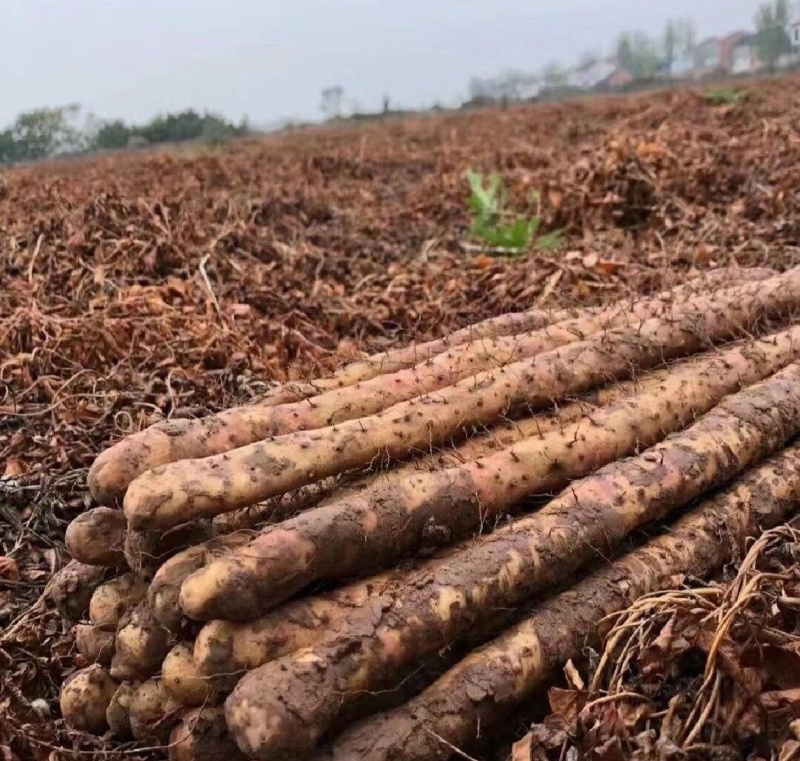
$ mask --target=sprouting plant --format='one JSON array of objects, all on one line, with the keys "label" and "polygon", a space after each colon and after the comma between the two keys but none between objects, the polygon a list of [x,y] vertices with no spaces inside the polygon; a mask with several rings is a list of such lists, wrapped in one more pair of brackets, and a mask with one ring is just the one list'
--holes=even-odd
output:
[{"label": "sprouting plant", "polygon": [[722,88],[709,91],[705,95],[706,100],[710,103],[715,105],[734,104],[742,100],[746,97],[746,92],[729,88]]},{"label": "sprouting plant", "polygon": [[[521,252],[527,250],[532,242],[539,250],[548,251],[556,249],[560,244],[563,231],[557,230],[539,236],[542,218],[539,213],[529,217],[520,217],[506,209],[506,196],[499,175],[492,173],[485,185],[483,175],[472,170],[467,170],[466,175],[471,191],[469,203],[474,215],[470,228],[470,233],[495,249],[506,250],[510,252]],[[533,192],[531,199],[539,208],[540,202],[538,194]]]}]

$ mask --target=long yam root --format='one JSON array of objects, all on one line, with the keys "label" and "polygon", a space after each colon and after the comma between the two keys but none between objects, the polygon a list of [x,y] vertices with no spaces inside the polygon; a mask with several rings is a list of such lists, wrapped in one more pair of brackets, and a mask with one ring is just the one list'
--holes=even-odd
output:
[{"label": "long yam root", "polygon": [[86,565],[75,560],[71,561],[56,573],[48,583],[43,595],[54,604],[64,619],[73,622],[80,621],[89,609],[90,600],[96,588],[104,582],[109,574],[104,567]]},{"label": "long yam root", "polygon": [[240,531],[224,536],[218,537],[198,546],[190,548],[181,552],[165,562],[157,572],[149,586],[147,594],[149,604],[157,621],[168,630],[175,633],[180,632],[183,624],[184,615],[179,605],[180,589],[185,579],[194,572],[210,564],[216,557],[246,544],[253,539],[253,532]]},{"label": "long yam root", "polygon": [[60,709],[65,722],[71,729],[99,735],[107,729],[106,710],[117,688],[116,684],[106,669],[96,663],[71,675],[65,682],[60,693]]},{"label": "long yam root", "polygon": [[[627,397],[646,388],[657,388],[667,376],[667,371],[653,371],[636,380],[611,384],[549,413],[521,420],[502,423],[485,433],[477,435],[451,450],[447,448],[418,458],[403,466],[390,471],[367,475],[335,493],[341,499],[348,495],[356,495],[374,485],[381,484],[385,488],[421,471],[441,469],[485,456],[526,437],[561,429],[568,422],[576,420],[601,406]],[[254,532],[241,529],[226,536],[220,536],[205,543],[182,551],[163,564],[151,582],[148,597],[158,620],[171,631],[180,632],[185,616],[179,604],[180,588],[187,577],[210,564],[213,560],[249,543],[255,536]],[[255,511],[251,517],[245,514],[251,509],[247,508],[232,514],[217,516],[221,520],[233,515],[232,525],[256,527],[260,524],[263,515]],[[332,496],[327,496],[319,502],[324,505],[333,502]]]},{"label": "long yam root", "polygon": [[187,710],[181,713],[179,721],[172,731],[169,742],[170,747],[169,754],[169,761],[244,761],[244,757],[228,734],[223,709],[216,707],[205,707]]},{"label": "long yam root", "polygon": [[143,600],[147,592],[147,585],[132,574],[124,574],[101,585],[92,593],[89,603],[89,619],[94,626],[103,631],[116,632],[120,620],[127,611]]},{"label": "long yam root", "polygon": [[166,655],[175,643],[174,638],[156,619],[150,606],[146,601],[142,601],[123,615],[119,623],[115,637],[115,650],[110,669],[112,676],[119,680],[130,680],[145,679],[157,673]]},{"label": "long yam root", "polygon": [[673,303],[690,300],[668,291],[655,297],[637,302],[626,302],[604,310],[552,325],[545,329],[501,338],[482,338],[409,368],[315,396],[313,400],[275,406],[251,406],[235,408],[200,420],[178,420],[161,423],[126,438],[101,454],[90,469],[89,486],[98,501],[109,504],[120,501],[133,478],[151,469],[167,463],[218,455],[272,436],[327,426],[376,413],[392,405],[452,384],[459,380],[557,347],[618,324],[660,315]]},{"label": "long yam root", "polygon": [[559,585],[592,560],[614,552],[616,545],[635,529],[665,516],[711,489],[722,484],[779,449],[800,432],[800,365],[793,364],[766,380],[724,400],[685,431],[675,434],[639,455],[613,463],[571,486],[535,515],[520,520],[478,541],[469,541],[386,586],[381,595],[371,598],[360,613],[353,613],[346,633],[273,661],[246,674],[225,702],[228,726],[242,752],[257,759],[297,759],[312,749],[355,694],[389,687],[416,662],[443,647],[454,645],[478,625],[491,623],[492,618]]},{"label": "long yam root", "polygon": [[321,595],[299,599],[253,621],[238,623],[222,620],[209,621],[198,633],[193,648],[193,661],[196,669],[212,681],[218,695],[227,695],[243,674],[274,659],[312,645],[345,629],[351,613],[365,605],[369,598],[379,593],[390,577],[386,575],[379,575]]},{"label": "long yam root", "polygon": [[201,673],[193,657],[193,647],[191,643],[181,642],[171,649],[165,658],[161,670],[161,679],[168,694],[182,706],[194,707],[217,702],[221,689],[226,696],[235,685],[236,678],[232,676],[232,681],[223,677],[214,680]]},{"label": "long yam root", "polygon": [[98,507],[80,514],[68,525],[65,537],[65,543],[68,551],[72,557],[82,563],[113,568],[124,565],[123,542],[126,525],[125,515],[119,510],[106,507]]},{"label": "long yam root", "polygon": [[[551,412],[520,420],[500,422],[488,431],[479,432],[460,444],[418,456],[406,465],[387,471],[369,472],[342,488],[336,489],[336,478],[305,486],[293,493],[276,497],[261,504],[217,516],[213,521],[197,521],[166,532],[127,530],[124,536],[125,556],[130,568],[141,578],[148,578],[168,560],[186,549],[221,536],[243,530],[255,529],[279,521],[317,505],[330,503],[334,498],[356,493],[379,481],[394,481],[418,471],[439,469],[483,456],[530,435],[560,428],[568,422],[576,420],[599,406],[620,400],[647,386],[654,386],[666,375],[666,371],[655,371],[635,380],[612,384],[594,391]],[[156,616],[171,629],[179,625],[180,613],[175,607],[169,615],[167,607],[156,605]]]},{"label": "long yam root", "polygon": [[376,415],[309,432],[300,432],[236,449],[228,454],[174,463],[148,471],[131,483],[124,499],[124,511],[132,528],[166,528],[194,519],[229,512],[337,473],[366,465],[378,456],[396,460],[414,448],[438,444],[469,424],[490,424],[512,407],[527,404],[533,409],[545,407],[569,394],[580,394],[609,380],[629,378],[637,369],[647,369],[668,359],[695,353],[710,344],[752,333],[764,319],[785,317],[800,304],[800,267],[758,285],[733,289],[737,297],[698,300],[666,317],[650,319],[634,326],[610,330],[587,339],[500,369],[479,374],[430,395],[396,405]]},{"label": "long yam root", "polygon": [[[410,368],[390,374],[390,380],[383,380],[380,373],[345,389],[337,379],[316,382],[312,387],[323,402],[322,407],[316,400],[312,406],[305,402],[306,396],[276,405],[274,398],[268,403],[233,408],[199,420],[181,419],[160,422],[124,439],[100,454],[89,471],[89,487],[97,502],[112,504],[121,500],[127,487],[134,478],[149,469],[167,463],[219,454],[276,434],[317,426],[331,413],[357,418],[361,399],[380,409],[391,402],[391,397],[375,396],[390,391],[398,400],[403,393],[416,396],[425,378],[417,377]],[[513,339],[480,339],[467,347],[454,347],[452,355],[419,360],[432,382],[440,375],[438,383],[448,385],[446,368],[455,362],[467,373],[472,362],[488,362],[490,367],[508,360],[517,351]],[[547,346],[578,340],[581,328],[588,331],[599,323],[586,317],[569,320],[570,330],[560,330],[551,340],[544,335],[529,348],[539,347],[544,340]],[[428,365],[435,362],[435,368]]]},{"label": "long yam root", "polygon": [[[340,497],[357,494],[378,483],[386,486],[422,471],[441,469],[485,456],[526,437],[561,429],[566,423],[576,420],[603,405],[618,401],[646,388],[657,388],[667,376],[667,371],[654,371],[636,380],[611,384],[549,413],[521,420],[501,423],[485,433],[477,435],[452,449],[447,448],[422,456],[403,466],[390,471],[366,475],[334,493]],[[183,613],[179,604],[180,587],[188,576],[206,566],[216,558],[250,542],[255,536],[251,529],[263,524],[269,512],[268,508],[247,508],[237,512],[218,516],[216,529],[221,535],[202,544],[181,551],[165,562],[155,575],[150,585],[148,597],[157,619],[169,630],[179,632],[183,624]],[[325,489],[326,496],[318,495],[320,504],[328,504],[333,500]],[[230,527],[237,527],[237,531],[224,535]],[[313,502],[313,496],[309,494],[306,501]]]},{"label": "long yam root", "polygon": [[667,586],[677,573],[703,577],[743,554],[746,539],[781,523],[800,505],[800,449],[796,443],[743,474],[726,489],[709,498],[671,526],[667,532],[594,573],[569,590],[537,606],[530,617],[464,659],[406,705],[386,714],[373,716],[346,732],[333,743],[329,756],[336,761],[432,761],[451,756],[447,744],[461,748],[502,721],[514,707],[543,686],[565,661],[579,657],[585,643],[596,640],[596,623],[631,604],[639,597]]},{"label": "long yam root", "polygon": [[263,503],[218,516],[214,519],[187,523],[168,531],[130,530],[125,531],[124,550],[127,564],[139,578],[151,579],[157,570],[168,560],[184,550],[225,535],[243,530],[257,528],[286,518],[323,502],[335,491],[338,479],[332,478],[319,483],[310,484],[292,493],[279,496]]},{"label": "long yam root", "polygon": [[180,598],[181,609],[191,618],[240,620],[244,614],[252,618],[285,600],[315,580],[337,578],[385,567],[420,545],[440,543],[435,528],[445,543],[460,539],[530,495],[552,493],[605,464],[653,444],[707,411],[725,396],[766,377],[800,357],[800,326],[758,341],[747,341],[740,346],[674,367],[662,382],[628,399],[596,410],[579,422],[542,435],[525,438],[495,454],[440,471],[412,475],[402,481],[380,484],[353,497],[310,511],[263,531],[255,540],[187,577],[182,586]]},{"label": "long yam root", "polygon": [[168,741],[170,733],[179,720],[180,712],[183,707],[171,698],[165,689],[162,680],[155,678],[150,678],[138,685],[130,697],[128,711],[132,736],[137,740],[155,743],[164,744]]},{"label": "long yam root", "polygon": [[138,683],[132,682],[121,682],[116,690],[106,710],[106,720],[112,734],[117,738],[126,740],[132,737],[130,718],[130,703],[133,692],[138,688]]},{"label": "long yam root", "polygon": [[[435,339],[422,343],[413,343],[403,347],[375,354],[349,364],[333,373],[332,377],[308,381],[286,383],[266,394],[260,403],[276,406],[302,401],[331,391],[353,386],[383,375],[389,375],[429,361],[440,355],[460,348],[475,341],[499,338],[539,330],[556,323],[595,316],[601,312],[601,308],[565,309],[554,311],[536,309],[525,312],[506,313],[463,328],[442,339]],[[761,276],[762,270],[754,270],[757,279]],[[764,279],[776,273],[772,272],[759,279]]]},{"label": "long yam root", "polygon": [[79,624],[74,628],[75,645],[81,655],[88,664],[99,664],[105,667],[110,665],[114,651],[114,633],[92,625]]}]

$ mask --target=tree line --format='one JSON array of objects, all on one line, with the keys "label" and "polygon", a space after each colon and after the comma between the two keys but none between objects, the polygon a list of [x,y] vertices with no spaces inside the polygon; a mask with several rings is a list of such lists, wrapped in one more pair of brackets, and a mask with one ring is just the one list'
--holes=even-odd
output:
[{"label": "tree line", "polygon": [[68,155],[77,155],[100,151],[119,150],[132,147],[199,140],[215,143],[250,134],[251,130],[246,120],[236,124],[215,113],[200,113],[192,109],[158,116],[141,125],[129,124],[122,120],[100,120],[90,114],[82,124],[78,123],[80,107],[77,103],[63,106],[41,108],[21,113],[10,126],[0,132],[0,165],[39,160]]}]

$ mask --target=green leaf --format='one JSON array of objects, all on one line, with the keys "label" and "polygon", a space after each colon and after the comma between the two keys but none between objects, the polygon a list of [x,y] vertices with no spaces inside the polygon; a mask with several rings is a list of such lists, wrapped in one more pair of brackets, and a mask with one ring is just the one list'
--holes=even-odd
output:
[{"label": "green leaf", "polygon": [[524,220],[520,220],[511,225],[496,227],[486,227],[481,230],[481,236],[486,242],[495,247],[522,250],[526,249],[530,241],[530,232],[529,223]]},{"label": "green leaf", "polygon": [[483,176],[479,173],[469,170],[466,174],[471,190],[470,206],[479,217],[489,218],[495,215],[498,210],[498,193],[500,182],[500,178],[495,174],[490,176],[488,187],[484,187]]},{"label": "green leaf", "polygon": [[563,230],[559,229],[541,236],[536,239],[536,247],[543,251],[552,251],[557,249],[561,245],[562,241]]}]

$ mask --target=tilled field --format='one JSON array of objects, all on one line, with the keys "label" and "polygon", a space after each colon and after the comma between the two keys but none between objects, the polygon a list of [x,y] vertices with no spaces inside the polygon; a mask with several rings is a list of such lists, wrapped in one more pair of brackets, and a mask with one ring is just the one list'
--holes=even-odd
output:
[{"label": "tilled field", "polygon": [[[60,716],[59,696],[64,680],[87,662],[76,650],[73,630],[42,594],[49,580],[69,559],[63,545],[67,526],[97,502],[87,488],[88,472],[98,455],[123,437],[167,418],[180,421],[274,394],[275,383],[323,377],[364,354],[419,343],[506,312],[610,305],[628,297],[638,320],[652,319],[645,298],[719,268],[758,267],[789,273],[768,299],[755,285],[770,274],[670,319],[687,329],[699,315],[717,309],[737,314],[735,331],[706,324],[693,346],[663,358],[678,359],[724,341],[779,337],[758,345],[772,363],[755,366],[740,342],[690,362],[729,362],[748,381],[741,404],[764,404],[797,379],[792,374],[754,386],[794,359],[792,275],[800,250],[800,133],[796,125],[800,79],[784,78],[748,85],[746,98],[717,106],[698,90],[426,118],[401,122],[307,131],[227,146],[85,160],[8,171],[0,182],[0,384],[0,746],[10,759],[83,757],[88,753],[163,756],[163,750],[141,750],[162,740],[135,743],[68,729]],[[326,740],[365,712],[395,709],[320,752],[365,759],[381,732],[399,745],[410,722],[396,703],[417,694],[439,694],[469,695],[469,661],[443,685],[432,680],[481,642],[516,621],[502,616],[447,642],[435,651],[406,644],[406,665],[384,681],[362,682],[348,671],[360,666],[315,649],[369,698],[348,701],[319,724]],[[482,254],[471,249],[465,169],[501,172],[515,200],[539,190],[546,229],[566,228],[563,250],[510,259]],[[387,516],[390,537],[351,554],[345,516],[333,524],[339,542],[296,585],[260,590],[253,602],[265,614],[300,590],[326,593],[319,605],[358,606],[338,582],[371,571],[400,570],[383,591],[384,599],[414,604],[403,575],[418,539]],[[529,493],[509,487],[508,494],[454,529],[437,512],[421,534],[433,547],[506,525],[505,511]],[[739,389],[719,365],[679,365],[667,376],[713,378],[705,405],[685,406],[695,414],[724,415],[724,395]],[[321,706],[338,704],[338,692],[315,682],[301,661],[281,661],[289,691],[304,683],[313,696],[292,706],[313,725]],[[788,447],[796,415],[782,407],[781,432],[735,456],[749,467],[770,453],[782,474],[797,466]],[[520,703],[502,719],[498,742],[470,752],[502,753],[531,723],[520,688]],[[455,563],[465,574],[439,582],[446,601],[494,554],[480,544]],[[649,433],[635,434],[667,457],[680,442],[656,444],[669,431],[692,438],[684,417],[666,424],[667,408]],[[472,701],[432,711],[428,738],[437,753],[445,753],[449,712],[467,714]],[[606,403],[651,391],[650,404],[665,394],[679,407],[683,386],[655,392],[646,382],[609,393]],[[228,619],[224,601],[194,599],[199,620]],[[285,719],[287,758],[303,750],[304,734]],[[525,587],[531,596],[553,590],[566,579],[543,576]],[[728,478],[769,479],[769,473],[717,466]],[[542,494],[587,471],[542,478]],[[555,498],[534,527],[541,536],[558,510]],[[457,503],[459,483],[429,485]],[[481,661],[483,689],[513,689],[506,684],[488,686],[487,665]],[[601,320],[583,332],[624,330]],[[405,635],[413,643],[431,635],[422,627]],[[718,481],[681,495],[684,505]],[[617,446],[605,463],[636,451]],[[568,537],[554,551],[559,558],[573,548]],[[436,441],[432,448],[449,457],[452,446]],[[174,662],[187,654],[170,639]],[[314,486],[312,475],[285,488]],[[620,527],[619,541],[643,524]],[[660,372],[656,359],[635,370]],[[382,672],[379,654],[363,662]],[[276,607],[279,620],[291,620],[291,610]],[[521,632],[517,647],[530,645],[532,635]],[[280,496],[255,490],[252,501]],[[492,605],[527,600],[499,596]],[[326,612],[332,629],[343,614]],[[230,498],[227,483],[216,505]],[[498,529],[496,547],[509,538]],[[748,523],[737,538],[755,533]]]}]

